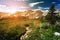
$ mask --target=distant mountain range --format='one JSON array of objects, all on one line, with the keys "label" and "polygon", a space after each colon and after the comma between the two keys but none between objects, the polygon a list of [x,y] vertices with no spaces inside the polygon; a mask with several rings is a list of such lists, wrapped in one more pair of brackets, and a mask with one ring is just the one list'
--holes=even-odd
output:
[{"label": "distant mountain range", "polygon": [[[5,12],[0,12],[0,19],[3,18],[14,18],[12,17],[19,18],[17,17],[23,18],[21,17],[32,19],[37,19],[47,15],[48,11],[44,11],[44,12],[40,10],[28,10],[21,12],[22,11],[17,11],[17,12],[12,14]],[[58,13],[60,13],[60,10],[55,11]]]},{"label": "distant mountain range", "polygon": [[20,16],[25,17],[26,17],[30,19],[41,18],[43,13],[42,11],[38,10],[32,11],[34,10],[27,10],[23,12],[19,11],[15,12],[17,13],[12,14],[4,12],[0,12],[0,18],[4,18],[13,17],[22,17]]}]

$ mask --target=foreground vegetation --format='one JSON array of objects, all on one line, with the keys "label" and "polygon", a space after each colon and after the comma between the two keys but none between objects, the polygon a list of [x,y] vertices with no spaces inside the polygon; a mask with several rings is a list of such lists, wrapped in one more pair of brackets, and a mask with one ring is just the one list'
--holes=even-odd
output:
[{"label": "foreground vegetation", "polygon": [[[32,22],[29,24],[29,29],[33,30],[30,33],[27,34],[27,38],[26,35],[23,37],[23,40],[60,40],[60,36],[59,35],[55,35],[55,32],[58,32],[59,33],[60,32],[60,25],[59,24],[51,25],[48,22],[43,22],[43,23],[40,22],[38,26],[34,26],[35,24],[33,24],[33,22]],[[9,24],[8,21],[6,22],[6,20],[0,21],[0,40],[17,40],[22,33],[25,32],[26,28],[25,26],[20,26],[21,25],[15,24],[15,25],[11,25],[12,23],[10,25],[8,25]],[[12,21],[12,20],[11,20]],[[4,21],[4,22],[3,21]]]}]

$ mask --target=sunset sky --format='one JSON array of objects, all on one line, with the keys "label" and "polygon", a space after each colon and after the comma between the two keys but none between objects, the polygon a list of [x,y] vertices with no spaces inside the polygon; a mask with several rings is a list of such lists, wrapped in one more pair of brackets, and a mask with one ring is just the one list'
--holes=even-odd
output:
[{"label": "sunset sky", "polygon": [[21,10],[22,10],[35,9],[48,10],[50,5],[52,4],[50,3],[55,3],[56,7],[56,9],[60,9],[60,0],[0,0],[0,11],[6,11],[11,12]]}]

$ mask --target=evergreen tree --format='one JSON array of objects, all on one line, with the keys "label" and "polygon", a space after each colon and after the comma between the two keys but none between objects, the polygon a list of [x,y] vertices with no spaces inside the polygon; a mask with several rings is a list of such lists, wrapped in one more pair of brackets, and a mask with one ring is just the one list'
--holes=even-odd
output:
[{"label": "evergreen tree", "polygon": [[47,15],[46,16],[47,21],[51,24],[55,24],[56,22],[56,13],[54,13],[55,11],[55,4],[53,2],[52,4]]}]

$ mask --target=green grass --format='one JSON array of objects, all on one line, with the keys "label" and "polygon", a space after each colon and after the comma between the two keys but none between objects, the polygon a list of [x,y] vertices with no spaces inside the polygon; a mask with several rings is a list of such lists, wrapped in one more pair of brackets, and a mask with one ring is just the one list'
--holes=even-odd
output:
[{"label": "green grass", "polygon": [[[59,24],[51,25],[48,22],[44,22],[39,24],[38,26],[35,26],[34,23],[36,23],[36,22],[33,23],[34,20],[33,21],[30,21],[30,23],[28,23],[29,27],[32,31],[30,33],[28,33],[28,37],[24,36],[23,40],[60,40],[60,36],[56,36],[56,35],[54,35],[54,32],[59,32],[60,33],[60,25]],[[25,31],[25,26],[23,26],[25,23],[27,24],[25,21],[23,22],[24,24],[22,24],[22,26],[21,25],[22,22],[21,21],[17,21],[17,20],[0,20],[0,40],[16,40]],[[36,20],[35,21],[36,21]],[[20,23],[21,22],[21,23]]]}]

